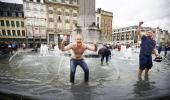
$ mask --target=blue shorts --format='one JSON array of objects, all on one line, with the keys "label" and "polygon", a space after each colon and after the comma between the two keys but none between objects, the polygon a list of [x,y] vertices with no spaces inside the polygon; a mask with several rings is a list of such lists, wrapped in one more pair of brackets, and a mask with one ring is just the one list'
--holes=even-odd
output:
[{"label": "blue shorts", "polygon": [[152,56],[150,55],[146,55],[140,54],[139,57],[139,66],[140,64],[139,68],[140,70],[144,70],[146,68],[147,69],[151,69],[153,65],[152,62]]}]

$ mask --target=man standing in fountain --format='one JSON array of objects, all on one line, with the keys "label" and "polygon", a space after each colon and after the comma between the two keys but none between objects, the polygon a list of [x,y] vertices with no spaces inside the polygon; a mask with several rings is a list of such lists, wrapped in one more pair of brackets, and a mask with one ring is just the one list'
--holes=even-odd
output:
[{"label": "man standing in fountain", "polygon": [[76,70],[77,65],[81,65],[80,66],[83,70],[85,74],[84,77],[85,82],[88,82],[89,80],[89,70],[87,65],[83,58],[83,54],[86,49],[93,51],[97,51],[97,46],[95,42],[93,44],[94,46],[93,47],[88,45],[89,44],[85,44],[83,41],[83,39],[81,35],[79,33],[76,37],[76,42],[74,43],[72,43],[66,46],[64,45],[67,40],[67,36],[64,36],[63,40],[61,44],[61,50],[64,51],[72,50],[72,54],[70,62],[70,82],[73,83],[74,83],[75,72]]},{"label": "man standing in fountain", "polygon": [[137,30],[137,34],[140,36],[141,40],[140,48],[139,63],[139,67],[138,78],[141,78],[143,70],[145,70],[145,76],[149,75],[148,74],[149,68],[150,70],[153,65],[152,62],[152,53],[156,54],[154,55],[157,56],[156,49],[156,43],[153,39],[153,33],[152,31],[148,31],[146,34],[147,35],[144,35],[140,32],[141,28],[141,24],[142,26],[143,22],[139,22],[139,25]]},{"label": "man standing in fountain", "polygon": [[104,46],[100,49],[99,49],[98,53],[101,57],[101,65],[103,65],[104,58],[106,58],[106,63],[108,66],[109,56],[111,57],[111,50],[110,52],[109,47],[106,46],[108,45],[102,45]]}]

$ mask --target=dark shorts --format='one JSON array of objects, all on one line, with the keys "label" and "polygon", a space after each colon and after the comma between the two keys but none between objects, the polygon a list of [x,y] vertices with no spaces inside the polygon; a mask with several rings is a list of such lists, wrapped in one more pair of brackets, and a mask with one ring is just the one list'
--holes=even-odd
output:
[{"label": "dark shorts", "polygon": [[152,56],[150,55],[146,55],[140,54],[139,57],[139,66],[140,64],[139,68],[140,70],[144,70],[146,68],[147,69],[151,69],[153,65],[152,62]]}]

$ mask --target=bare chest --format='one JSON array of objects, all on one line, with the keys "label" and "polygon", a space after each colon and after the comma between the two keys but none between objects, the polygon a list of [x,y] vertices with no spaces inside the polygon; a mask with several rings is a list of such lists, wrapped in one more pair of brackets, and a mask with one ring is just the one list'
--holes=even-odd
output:
[{"label": "bare chest", "polygon": [[84,45],[80,46],[74,45],[73,47],[73,51],[75,54],[79,54],[82,55],[84,53],[85,49],[86,49]]}]

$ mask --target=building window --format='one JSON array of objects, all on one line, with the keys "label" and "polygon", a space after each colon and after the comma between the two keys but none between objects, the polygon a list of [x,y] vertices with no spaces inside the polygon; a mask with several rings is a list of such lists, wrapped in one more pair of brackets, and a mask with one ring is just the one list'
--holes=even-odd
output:
[{"label": "building window", "polygon": [[3,17],[7,17],[7,12],[3,12]]},{"label": "building window", "polygon": [[14,21],[11,21],[12,28],[13,27],[15,27],[15,25]]},{"label": "building window", "polygon": [[11,12],[8,11],[7,14],[8,17],[11,17],[12,13],[11,15]]},{"label": "building window", "polygon": [[16,17],[18,17],[18,12],[16,12]]},{"label": "building window", "polygon": [[54,22],[53,18],[49,18],[49,22]]},{"label": "building window", "polygon": [[16,11],[21,11],[21,9],[20,8],[16,6]]},{"label": "building window", "polygon": [[60,3],[62,0],[55,0]]},{"label": "building window", "polygon": [[73,13],[73,17],[77,17],[77,14],[75,13]]},{"label": "building window", "polygon": [[22,13],[18,13],[18,17],[22,17]]},{"label": "building window", "polygon": [[21,21],[21,27],[24,27],[24,23],[25,22]]},{"label": "building window", "polygon": [[2,30],[2,35],[5,36],[6,36],[6,31],[4,30]]},{"label": "building window", "polygon": [[10,21],[6,20],[6,25],[9,26],[10,26],[9,22]]},{"label": "building window", "polygon": [[16,17],[16,13],[14,12],[12,12],[12,17]]},{"label": "building window", "polygon": [[16,34],[15,30],[12,30],[13,37],[14,36],[16,36]]},{"label": "building window", "polygon": [[29,0],[32,2],[33,2],[33,0]]},{"label": "building window", "polygon": [[19,36],[21,36],[20,31],[21,30],[17,30],[18,37]]},{"label": "building window", "polygon": [[24,18],[24,13],[22,13],[22,18]]},{"label": "building window", "polygon": [[63,4],[64,2],[65,4],[65,0],[61,0]]},{"label": "building window", "polygon": [[44,12],[44,9],[42,8],[39,10],[42,12]]},{"label": "building window", "polygon": [[60,15],[61,15],[61,11],[57,11],[57,14]]},{"label": "building window", "polygon": [[77,0],[72,0],[75,2],[77,2]]},{"label": "building window", "polygon": [[69,12],[65,12],[65,16],[69,16]]},{"label": "building window", "polygon": [[99,23],[97,23],[97,27],[99,28]]},{"label": "building window", "polygon": [[3,16],[3,12],[1,11],[0,11],[0,16],[4,17]]},{"label": "building window", "polygon": [[1,20],[1,26],[6,26],[4,24],[4,20]]},{"label": "building window", "polygon": [[99,17],[97,17],[97,22],[99,22]]},{"label": "building window", "polygon": [[11,36],[11,32],[12,31],[8,30],[7,31],[8,36]]},{"label": "building window", "polygon": [[36,1],[40,3],[40,0],[38,0]]},{"label": "building window", "polygon": [[49,39],[50,41],[54,41],[54,34],[49,34]]},{"label": "building window", "polygon": [[37,8],[32,9],[35,11],[37,11]]},{"label": "building window", "polygon": [[16,21],[16,26],[19,27],[20,27],[19,21]]},{"label": "building window", "polygon": [[26,31],[22,30],[22,36],[25,36],[25,32]]},{"label": "building window", "polygon": [[53,14],[53,11],[52,10],[48,10],[49,15],[50,14]]},{"label": "building window", "polygon": [[66,19],[66,23],[69,23],[71,21],[68,19]]},{"label": "building window", "polygon": [[63,32],[61,31],[63,30],[58,28],[58,32]]},{"label": "building window", "polygon": [[58,16],[58,22],[59,22],[63,21],[61,20],[61,16]]}]

